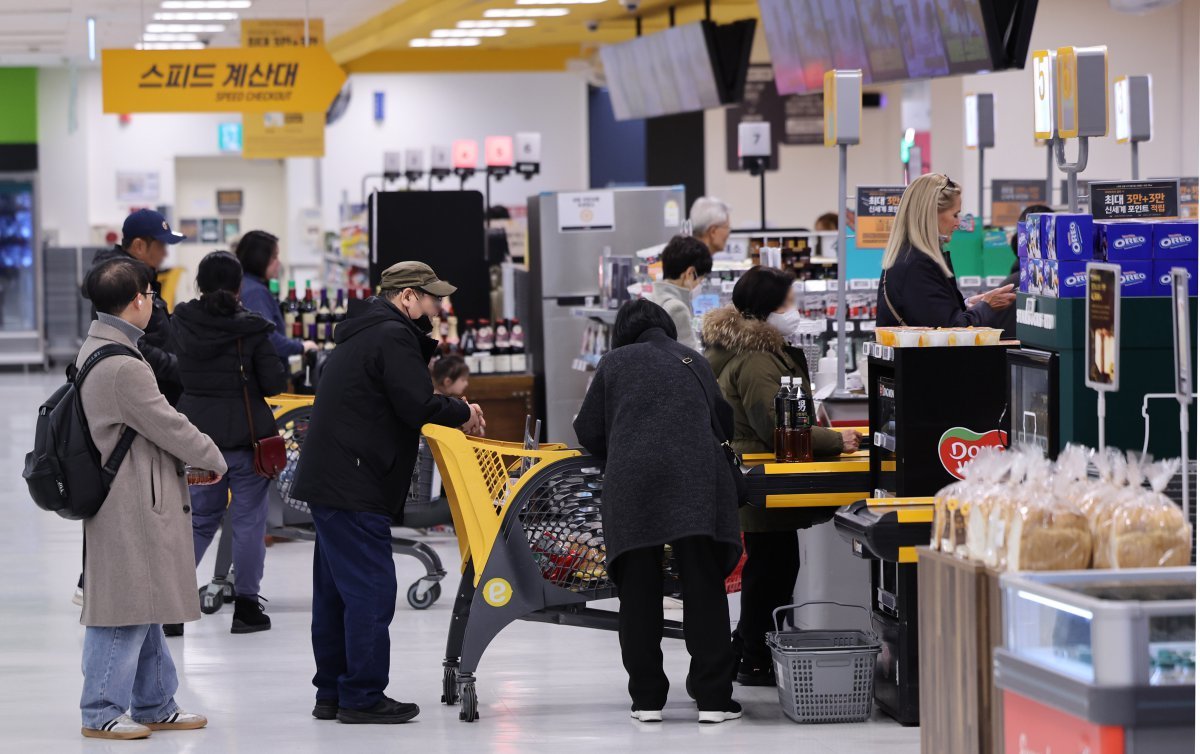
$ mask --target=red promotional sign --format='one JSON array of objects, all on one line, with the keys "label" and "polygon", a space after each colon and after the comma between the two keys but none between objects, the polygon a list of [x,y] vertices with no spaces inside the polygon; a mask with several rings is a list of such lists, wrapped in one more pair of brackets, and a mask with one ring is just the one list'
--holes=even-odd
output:
[{"label": "red promotional sign", "polygon": [[987,447],[996,447],[1003,448],[1007,446],[1008,434],[1000,430],[993,430],[980,434],[963,427],[952,427],[945,432],[939,441],[938,448],[939,457],[946,471],[958,479],[964,479],[963,467],[977,456],[981,449]]},{"label": "red promotional sign", "polygon": [[1101,726],[1033,701],[1010,691],[1004,691],[1004,733],[1006,754],[1078,754],[1083,751],[1092,754],[1125,754],[1124,730],[1117,726]]},{"label": "red promotional sign", "polygon": [[474,140],[456,140],[452,146],[453,162],[453,168],[474,169],[478,166],[478,142]]},{"label": "red promotional sign", "polygon": [[485,140],[485,151],[486,163],[488,167],[513,167],[514,151],[513,138],[509,136],[488,136]]}]

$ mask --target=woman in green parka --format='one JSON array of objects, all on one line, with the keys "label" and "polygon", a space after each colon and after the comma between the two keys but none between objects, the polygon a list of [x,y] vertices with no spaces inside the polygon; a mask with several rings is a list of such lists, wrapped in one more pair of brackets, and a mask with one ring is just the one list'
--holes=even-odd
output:
[{"label": "woman in green parka", "polygon": [[[775,421],[774,398],[785,375],[800,383],[812,406],[810,373],[803,351],[788,344],[788,338],[796,331],[800,318],[792,288],[793,277],[782,270],[758,266],[744,273],[733,290],[733,305],[712,311],[705,317],[702,332],[706,351],[724,396],[734,409],[735,429],[732,445],[740,454],[773,453]],[[737,680],[744,685],[775,685],[773,665],[764,637],[772,629],[772,611],[790,603],[799,569],[799,546],[795,530],[812,523],[801,511],[769,511],[759,508],[743,508],[741,517],[747,558],[743,571],[740,618],[735,638],[740,640],[742,657]],[[852,430],[841,431],[815,426],[812,431],[813,457],[831,457],[859,450],[859,436]]]}]

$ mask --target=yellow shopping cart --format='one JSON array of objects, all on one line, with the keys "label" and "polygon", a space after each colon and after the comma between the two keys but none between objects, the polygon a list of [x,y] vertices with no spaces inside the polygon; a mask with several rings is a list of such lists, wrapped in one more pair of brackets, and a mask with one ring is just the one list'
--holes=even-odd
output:
[{"label": "yellow shopping cart", "polygon": [[[469,437],[453,429],[428,424],[423,431],[444,480],[462,557],[463,575],[453,609],[444,666],[442,703],[449,705],[461,704],[460,719],[469,723],[479,719],[475,672],[487,646],[511,622],[522,620],[616,630],[619,616],[613,611],[586,608],[586,602],[616,597],[616,589],[606,570],[606,550],[600,512],[603,476],[597,460],[560,445],[543,445],[536,448]],[[665,623],[665,636],[683,638],[679,622]]]}]

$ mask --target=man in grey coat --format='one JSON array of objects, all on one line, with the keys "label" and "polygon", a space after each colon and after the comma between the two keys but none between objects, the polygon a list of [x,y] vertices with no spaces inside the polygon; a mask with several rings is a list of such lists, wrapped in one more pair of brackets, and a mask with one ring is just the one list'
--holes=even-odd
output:
[{"label": "man in grey coat", "polygon": [[[84,523],[84,606],[80,622],[86,627],[83,651],[82,733],[85,737],[124,740],[148,737],[153,730],[196,730],[208,724],[204,716],[181,711],[174,699],[179,680],[160,625],[200,619],[193,556],[190,502],[184,464],[224,475],[227,466],[216,445],[170,405],[158,388],[153,370],[142,357],[112,356],[97,363],[81,386],[80,396],[92,438],[103,459],[111,454],[126,426],[138,432],[98,513]],[[94,267],[85,284],[98,313],[78,357],[77,367],[102,345],[117,344],[134,350],[153,311],[154,294],[150,269],[136,260],[116,258]]]}]

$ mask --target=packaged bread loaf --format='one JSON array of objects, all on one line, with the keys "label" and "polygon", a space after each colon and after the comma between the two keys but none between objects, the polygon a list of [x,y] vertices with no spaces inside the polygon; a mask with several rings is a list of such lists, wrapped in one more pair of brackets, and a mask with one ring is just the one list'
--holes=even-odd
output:
[{"label": "packaged bread loaf", "polygon": [[1130,465],[1124,455],[1118,450],[1110,448],[1107,452],[1095,454],[1092,462],[1099,479],[1083,484],[1079,498],[1080,509],[1088,519],[1093,538],[1093,558],[1092,567],[1099,569],[1112,568],[1111,555],[1112,516],[1117,507],[1126,500],[1131,493],[1128,483],[1128,470]]},{"label": "packaged bread loaf", "polygon": [[1023,499],[1010,519],[1005,540],[1005,556],[1006,568],[1011,571],[1077,570],[1088,568],[1092,557],[1092,535],[1087,519],[1075,504],[1056,490],[1048,464],[1031,470],[1024,487]]},{"label": "packaged bread loaf", "polygon": [[1019,502],[1025,498],[1025,486],[1032,470],[1044,462],[1041,450],[1031,447],[1024,447],[1010,453],[1008,460],[1008,471],[1006,481],[1003,487],[1003,497],[998,499],[991,504],[987,522],[987,530],[981,559],[984,564],[994,568],[1003,568],[1007,557],[1005,548],[1008,529]]},{"label": "packaged bread loaf", "polygon": [[977,479],[971,503],[966,515],[966,558],[978,562],[984,562],[987,546],[990,516],[994,510],[1011,505],[1011,494],[1008,479],[1012,465],[1018,461],[1014,456],[998,448],[983,448],[969,466]]},{"label": "packaged bread loaf", "polygon": [[1178,459],[1157,463],[1146,469],[1152,489],[1131,497],[1116,507],[1111,516],[1109,546],[1111,568],[1142,568],[1184,566],[1190,564],[1192,529],[1181,508],[1162,492],[1180,467]]}]

